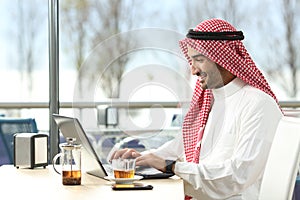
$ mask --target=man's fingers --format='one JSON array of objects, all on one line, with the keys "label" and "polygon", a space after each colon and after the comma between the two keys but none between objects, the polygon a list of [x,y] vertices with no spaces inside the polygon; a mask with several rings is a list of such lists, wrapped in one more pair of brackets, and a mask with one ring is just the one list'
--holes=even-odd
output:
[{"label": "man's fingers", "polygon": [[151,160],[152,160],[149,156],[145,155],[141,156],[136,159],[136,165],[139,166],[150,166]]},{"label": "man's fingers", "polygon": [[133,157],[132,156],[133,151],[130,149],[129,149],[125,152],[124,153],[122,156],[123,159],[129,158]]},{"label": "man's fingers", "polygon": [[142,155],[138,152],[134,151],[133,153],[132,151],[132,157],[137,158],[141,156]]},{"label": "man's fingers", "polygon": [[124,153],[127,152],[128,149],[120,149],[122,150],[115,151],[113,154],[112,159],[117,159],[123,156]]},{"label": "man's fingers", "polygon": [[141,154],[136,151],[137,150],[132,149],[124,148],[126,149],[122,149],[114,152],[111,157],[111,161],[113,159],[124,158],[122,159],[131,158],[136,158],[140,156]]},{"label": "man's fingers", "polygon": [[141,154],[136,151],[137,150],[132,149],[128,149],[122,156],[123,159],[130,158],[136,158],[140,156]]},{"label": "man's fingers", "polygon": [[151,154],[148,154],[141,156],[136,159],[136,165],[139,166],[148,166],[153,167],[161,171],[163,171],[165,168],[165,161],[164,159],[159,157],[155,155],[150,153]]}]

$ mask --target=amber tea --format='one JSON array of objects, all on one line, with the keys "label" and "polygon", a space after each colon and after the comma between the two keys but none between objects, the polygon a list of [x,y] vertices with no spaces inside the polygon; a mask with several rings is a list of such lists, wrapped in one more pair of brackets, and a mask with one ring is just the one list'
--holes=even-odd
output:
[{"label": "amber tea", "polygon": [[114,170],[114,177],[117,178],[134,178],[135,170],[130,170],[124,171],[118,170]]},{"label": "amber tea", "polygon": [[135,159],[124,159],[118,158],[120,159],[113,159],[112,162],[112,166],[114,173],[114,177],[117,178],[134,178],[135,172]]},{"label": "amber tea", "polygon": [[79,170],[76,170],[72,171],[62,171],[62,179],[63,185],[80,185],[81,183],[81,171]]}]

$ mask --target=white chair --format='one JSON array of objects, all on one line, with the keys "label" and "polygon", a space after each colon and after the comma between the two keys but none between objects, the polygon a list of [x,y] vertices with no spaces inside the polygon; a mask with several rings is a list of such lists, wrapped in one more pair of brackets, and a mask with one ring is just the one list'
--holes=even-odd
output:
[{"label": "white chair", "polygon": [[283,117],[279,123],[270,152],[263,177],[259,198],[261,200],[291,200],[292,198],[296,180],[297,172],[299,168],[300,160],[299,151],[300,153],[300,118],[290,117]]}]

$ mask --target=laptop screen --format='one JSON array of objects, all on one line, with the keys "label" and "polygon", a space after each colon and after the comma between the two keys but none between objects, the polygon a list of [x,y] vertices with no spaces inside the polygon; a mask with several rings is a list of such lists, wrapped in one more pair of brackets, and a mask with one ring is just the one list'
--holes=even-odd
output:
[{"label": "laptop screen", "polygon": [[98,177],[103,178],[108,175],[104,167],[98,157],[88,138],[87,134],[85,132],[81,124],[77,118],[68,117],[59,115],[57,114],[53,114],[53,118],[61,132],[64,137],[67,138],[67,137],[76,138],[76,143],[81,144],[83,148],[82,149],[82,169],[87,172],[87,173]]}]

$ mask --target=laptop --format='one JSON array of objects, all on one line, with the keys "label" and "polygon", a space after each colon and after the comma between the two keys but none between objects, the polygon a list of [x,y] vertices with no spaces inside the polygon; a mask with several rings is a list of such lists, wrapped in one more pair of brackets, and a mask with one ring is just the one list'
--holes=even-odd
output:
[{"label": "laptop", "polygon": [[[93,175],[100,178],[103,178],[113,174],[112,169],[110,164],[102,164],[101,160],[95,151],[92,145],[79,120],[76,118],[64,116],[57,114],[52,114],[53,118],[57,125],[60,131],[65,138],[69,137],[76,138],[76,143],[81,144],[83,148],[82,149],[82,160],[83,168],[88,174]],[[136,170],[136,175],[143,176],[143,179],[152,179],[169,178],[175,174],[169,173],[163,173],[156,169],[147,167],[138,167]]]}]

